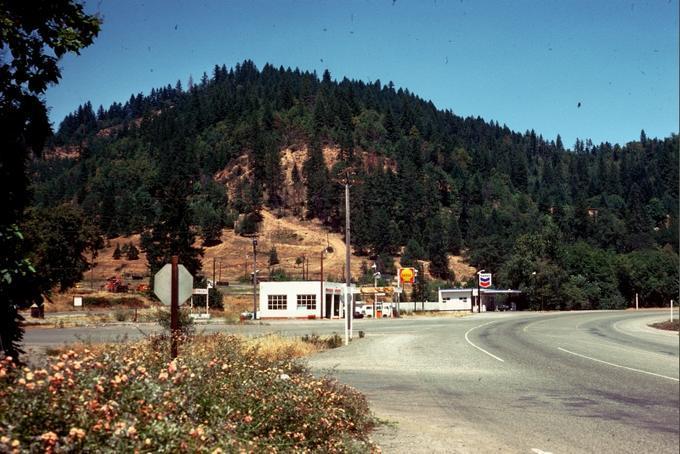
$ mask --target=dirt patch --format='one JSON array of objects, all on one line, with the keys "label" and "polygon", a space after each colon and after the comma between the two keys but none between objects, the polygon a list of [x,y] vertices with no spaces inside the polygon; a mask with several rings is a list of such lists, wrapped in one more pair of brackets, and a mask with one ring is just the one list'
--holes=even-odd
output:
[{"label": "dirt patch", "polygon": [[[113,293],[102,291],[92,291],[88,289],[78,288],[74,288],[67,292],[53,294],[50,299],[45,305],[45,312],[48,313],[78,311],[79,312],[95,309],[99,310],[118,307],[133,308],[145,308],[157,305],[158,303],[144,294],[136,293]],[[74,297],[82,297],[83,306],[79,307],[74,307]]]},{"label": "dirt patch", "polygon": [[116,237],[107,241],[106,247],[100,250],[95,260],[95,268],[85,273],[83,281],[80,286],[81,291],[99,291],[103,289],[106,279],[116,276],[121,277],[131,290],[135,290],[140,284],[148,283],[149,274],[147,261],[143,253],[139,251],[139,258],[135,260],[128,260],[124,253],[120,259],[114,259],[113,254],[118,245],[121,249],[126,245],[133,245],[140,251],[140,235],[137,234],[125,237]]},{"label": "dirt patch", "polygon": [[[328,280],[344,280],[345,254],[345,247],[342,234],[329,232],[318,221],[301,221],[294,217],[285,217],[279,218],[267,211],[262,211],[263,220],[258,241],[257,267],[264,276],[269,272],[269,253],[272,247],[276,248],[279,264],[275,267],[283,269],[293,278],[302,278],[302,265],[296,262],[299,257],[304,257],[309,260],[309,279],[319,279],[321,264],[321,254],[324,250],[324,278]],[[234,282],[248,280],[253,266],[253,254],[252,239],[239,236],[231,230],[224,230],[222,237],[222,244],[206,248],[203,260],[203,270],[206,275],[211,276],[214,258],[216,280]],[[361,261],[367,259],[352,255],[352,275],[357,277],[360,273]],[[333,252],[326,252],[329,244]]]},{"label": "dirt patch", "polygon": [[463,256],[450,256],[448,260],[449,268],[454,271],[456,281],[464,282],[474,277],[477,270],[475,268],[464,262]]},{"label": "dirt patch", "polygon": [[655,323],[648,326],[650,326],[659,329],[665,330],[672,331],[680,332],[680,320],[672,320],[674,321],[667,320],[667,321]]},{"label": "dirt patch", "polygon": [[[308,279],[317,280],[320,276],[322,251],[323,257],[324,279],[345,282],[345,249],[344,236],[337,232],[329,232],[318,220],[306,221],[293,216],[279,217],[267,210],[262,210],[263,219],[258,237],[257,256],[257,267],[264,278],[270,274],[269,255],[272,248],[276,248],[279,264],[274,268],[283,269],[291,278],[300,279],[304,276],[300,257],[308,261]],[[112,259],[116,245],[134,244],[140,250],[140,235],[133,235],[128,237],[117,237],[108,241],[107,247],[99,251],[94,269],[85,273],[83,281],[73,292],[78,295],[102,291],[106,280],[113,276],[119,276],[132,292],[149,281],[149,272],[145,254],[140,251],[139,260],[126,260],[125,255],[119,260]],[[243,237],[230,230],[222,231],[220,244],[205,248],[202,263],[204,275],[212,279],[214,263],[214,276],[217,281],[230,283],[249,282],[253,266],[253,253],[252,238]],[[465,281],[474,276],[476,270],[465,262],[461,256],[449,257],[449,266],[455,273],[456,281]],[[356,278],[361,275],[361,261],[370,262],[368,258],[351,254],[351,275]],[[66,301],[65,306],[72,306],[73,293],[55,298]],[[200,238],[195,245],[200,246]],[[398,256],[394,262],[398,266]]]}]

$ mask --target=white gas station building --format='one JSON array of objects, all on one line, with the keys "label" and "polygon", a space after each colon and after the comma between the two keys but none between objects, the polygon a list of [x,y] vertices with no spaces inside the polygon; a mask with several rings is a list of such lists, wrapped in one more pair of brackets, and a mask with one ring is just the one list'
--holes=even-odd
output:
[{"label": "white gas station building", "polygon": [[[439,289],[438,294],[438,302],[432,303],[437,305],[430,310],[453,311],[470,311],[475,303],[478,293],[478,288],[453,288],[451,289]],[[491,310],[495,309],[495,303],[492,298],[496,295],[519,295],[522,291],[509,289],[485,289],[481,289],[481,301],[482,299],[481,309],[475,306],[474,312],[483,312],[487,311],[487,307],[491,306]]]}]

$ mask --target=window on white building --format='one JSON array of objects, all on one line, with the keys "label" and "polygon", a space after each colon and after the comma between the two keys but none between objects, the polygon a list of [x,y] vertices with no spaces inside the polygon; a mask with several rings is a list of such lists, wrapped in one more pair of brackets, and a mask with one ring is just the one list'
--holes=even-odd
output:
[{"label": "window on white building", "polygon": [[268,295],[268,310],[287,310],[287,295]]},{"label": "window on white building", "polygon": [[297,308],[301,309],[316,310],[316,294],[302,294],[297,296]]}]

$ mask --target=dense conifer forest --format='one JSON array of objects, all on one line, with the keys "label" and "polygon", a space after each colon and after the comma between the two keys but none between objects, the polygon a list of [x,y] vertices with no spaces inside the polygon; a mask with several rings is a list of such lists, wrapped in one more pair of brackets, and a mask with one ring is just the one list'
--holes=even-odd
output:
[{"label": "dense conifer forest", "polygon": [[[648,138],[642,130],[639,140],[624,145],[577,140],[570,148],[559,138],[545,138],[532,130],[521,133],[481,118],[463,118],[390,83],[334,80],[328,71],[321,74],[266,65],[260,70],[249,60],[232,67],[218,66],[198,79],[153,89],[147,94],[132,95],[127,102],[96,108],[87,102],[63,120],[51,140],[49,158],[32,162],[33,211],[75,204],[107,237],[142,232],[142,244],[153,269],[165,261],[163,244],[185,251],[183,261],[195,270],[200,266],[194,240],[198,235],[206,246],[218,242],[222,228],[233,228],[245,235],[256,232],[262,209],[309,219],[317,218],[335,232],[344,228],[344,179],[351,179],[352,245],[356,252],[378,260],[388,271],[395,255],[404,266],[428,260],[431,274],[443,280],[458,281],[448,267],[448,255],[463,254],[473,266],[493,272],[496,286],[523,289],[529,308],[566,309],[625,308],[637,292],[642,305],[661,305],[678,296],[678,137]],[[282,149],[306,150],[305,161],[287,174],[282,168]],[[327,149],[339,150],[332,163],[325,158]],[[214,178],[226,170],[229,181]]]}]

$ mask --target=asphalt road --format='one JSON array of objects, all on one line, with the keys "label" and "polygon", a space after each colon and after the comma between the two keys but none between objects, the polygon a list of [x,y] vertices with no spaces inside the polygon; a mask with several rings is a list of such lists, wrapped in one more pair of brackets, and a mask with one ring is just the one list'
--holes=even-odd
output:
[{"label": "asphalt road", "polygon": [[[308,361],[317,374],[330,374],[366,393],[377,416],[389,423],[377,431],[375,438],[386,453],[443,452],[609,453],[678,452],[680,437],[679,393],[679,335],[650,328],[646,324],[668,317],[666,312],[618,312],[537,313],[499,313],[477,314],[461,318],[355,320],[355,338],[361,330],[367,334],[347,347],[323,352]],[[97,342],[139,337],[156,329],[153,325],[117,326],[95,328],[53,329],[29,328],[24,339],[29,347],[57,345],[79,339]],[[252,335],[276,332],[286,335],[343,333],[343,322],[317,320],[245,325],[207,325],[198,330],[231,332]]]},{"label": "asphalt road", "polygon": [[388,452],[448,452],[605,453],[679,452],[679,343],[677,334],[657,331],[645,325],[663,318],[663,313],[637,312],[589,312],[546,314],[485,314],[459,319],[424,320],[419,323],[406,322],[403,330],[367,328],[369,342],[354,342],[349,348],[324,352],[309,361],[317,371],[325,370],[366,393],[377,416],[397,424],[380,430],[375,440]]}]

